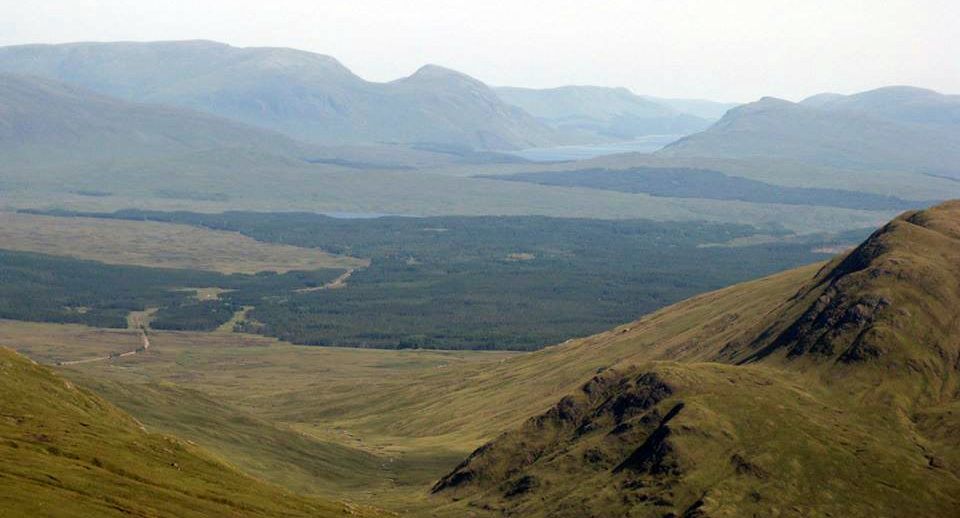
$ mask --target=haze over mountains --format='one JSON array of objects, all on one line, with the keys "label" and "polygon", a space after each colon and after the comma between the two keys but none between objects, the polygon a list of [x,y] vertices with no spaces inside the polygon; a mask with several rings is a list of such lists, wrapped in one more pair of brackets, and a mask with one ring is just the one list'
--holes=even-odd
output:
[{"label": "haze over mountains", "polygon": [[366,82],[330,56],[283,48],[240,48],[209,41],[141,43],[81,43],[58,45],[28,45],[0,48],[0,71],[58,80],[129,101],[168,104],[210,113],[281,132],[298,139],[322,144],[387,143],[440,144],[480,149],[513,149],[633,138],[644,135],[685,134],[704,129],[732,105],[701,100],[663,99],[637,96],[625,89],[583,86],[541,90],[505,87],[494,90],[467,75],[435,65],[424,66],[408,77],[385,83]]},{"label": "haze over mountains", "polygon": [[[454,70],[430,64],[395,82],[367,82],[332,57],[286,48],[240,48],[209,41],[0,46],[0,209],[4,214],[0,256],[0,516],[364,516],[642,518],[956,516],[960,501],[960,203],[960,161],[960,97],[912,87],[887,87],[851,95],[821,93],[796,103],[769,97],[738,106],[704,100],[654,98],[608,87],[496,88]],[[647,143],[678,139],[657,152],[531,161],[520,153]]]},{"label": "haze over mountains", "polygon": [[[732,109],[718,122],[706,127],[730,105],[708,101],[660,99],[636,95],[625,89],[577,86],[548,89],[493,88],[457,72],[428,64],[406,79],[376,84],[359,78],[330,56],[283,48],[239,48],[208,41],[144,43],[88,43],[0,47],[0,115],[4,133],[0,156],[9,167],[0,188],[19,194],[5,198],[6,206],[117,210],[144,203],[156,208],[301,210],[407,214],[523,214],[738,222],[810,232],[868,227],[894,215],[874,210],[795,209],[781,194],[755,199],[673,196],[652,198],[641,192],[611,193],[550,181],[524,185],[490,181],[489,174],[542,173],[579,167],[559,163],[537,165],[494,151],[587,142],[627,141],[640,133],[702,129],[654,155],[626,154],[584,164],[583,169],[631,170],[638,166],[712,171],[772,184],[774,194],[795,188],[834,189],[900,198],[909,204],[960,196],[960,183],[924,175],[952,176],[956,162],[954,98],[918,89],[886,89],[854,96],[820,95],[800,104],[768,99]],[[76,192],[101,195],[75,197]]]},{"label": "haze over mountains", "polygon": [[50,80],[35,77],[0,74],[0,151],[8,165],[12,162],[32,162],[42,157],[43,161],[76,163],[93,159],[156,158],[215,148],[228,148],[267,151],[279,154],[296,154],[302,146],[284,135],[191,110],[161,105],[135,103],[97,94],[85,89]]},{"label": "haze over mountains", "polygon": [[292,49],[274,48],[239,48],[208,41],[145,43],[91,43],[14,46],[0,49],[0,71],[55,79],[129,101],[167,104],[211,113],[280,132],[301,140],[327,144],[396,142],[442,144],[484,149],[512,149],[559,144],[559,136],[524,112],[501,101],[486,85],[465,75],[438,66],[425,66],[409,77],[388,83],[373,83],[356,76],[332,57]]},{"label": "haze over mountains", "polygon": [[943,95],[933,91],[909,87],[888,87],[849,96],[819,95],[798,103],[768,97],[730,110],[722,119],[705,131],[685,137],[660,151],[659,155],[673,157],[722,157],[726,158],[773,157],[830,166],[869,169],[913,171],[956,178],[960,175],[960,96]]},{"label": "haze over mountains", "polygon": [[[659,152],[666,157],[780,158],[837,167],[916,171],[954,177],[960,156],[959,97],[911,87],[889,87],[853,95],[821,94],[797,104],[769,97],[732,109],[714,124],[714,119],[735,105],[695,100],[675,100],[638,96],[623,88],[572,86],[541,90],[507,87],[493,89],[466,75],[434,65],[424,66],[411,76],[387,83],[366,82],[330,56],[283,48],[240,48],[209,41],[142,43],[88,43],[0,47],[0,72],[48,78],[115,98],[112,110],[118,109],[120,99],[130,102],[167,105],[209,114],[284,134],[290,138],[314,144],[403,144],[453,150],[505,150],[566,144],[625,140],[651,134],[690,134]],[[219,123],[227,134],[250,131],[208,118],[200,127]],[[278,142],[277,136],[260,135],[260,140]],[[205,146],[210,136],[186,146]],[[198,120],[198,114],[176,113]],[[39,95],[53,87],[49,82]]]},{"label": "haze over mountains", "polygon": [[647,135],[679,135],[692,133],[705,129],[727,110],[735,105],[708,101],[686,100],[672,100],[638,96],[625,88],[613,88],[590,86],[566,86],[552,89],[536,89],[509,87],[496,87],[496,92],[504,101],[522,108],[552,127],[568,133],[581,134],[600,140],[621,139],[631,139]]}]

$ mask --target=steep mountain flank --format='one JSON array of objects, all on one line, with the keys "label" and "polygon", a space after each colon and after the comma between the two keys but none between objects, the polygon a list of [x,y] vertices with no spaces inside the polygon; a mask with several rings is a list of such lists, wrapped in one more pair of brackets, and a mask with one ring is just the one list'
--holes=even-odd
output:
[{"label": "steep mountain flank", "polygon": [[748,348],[755,350],[743,362],[772,361],[788,365],[792,362],[819,369],[831,368],[842,373],[842,379],[857,378],[867,384],[874,378],[904,405],[941,402],[955,399],[958,393],[958,369],[960,362],[960,202],[950,202],[929,210],[906,213],[883,227],[855,250],[829,264],[780,309],[780,315],[751,342]]},{"label": "steep mountain flank", "polygon": [[170,517],[271,516],[376,516],[373,512],[355,506],[300,497],[242,474],[194,446],[179,440],[146,432],[139,423],[108,403],[8,349],[0,348],[0,512],[6,516],[144,516]]},{"label": "steep mountain flank", "polygon": [[667,363],[607,370],[550,409],[483,446],[434,486],[433,497],[450,511],[470,509],[483,515],[586,517],[627,516],[915,516],[949,516],[960,504],[960,479],[944,466],[947,462],[918,440],[914,426],[900,421],[877,405],[861,407],[797,374],[755,366]]},{"label": "steep mountain flank", "polygon": [[859,247],[814,271],[802,270],[689,300],[619,329],[543,353],[542,362],[556,355],[588,361],[587,353],[620,358],[558,403],[481,447],[433,486],[434,498],[452,512],[467,509],[492,515],[551,516],[951,516],[960,505],[960,390],[960,202],[950,202],[925,211],[905,213],[879,230]]}]

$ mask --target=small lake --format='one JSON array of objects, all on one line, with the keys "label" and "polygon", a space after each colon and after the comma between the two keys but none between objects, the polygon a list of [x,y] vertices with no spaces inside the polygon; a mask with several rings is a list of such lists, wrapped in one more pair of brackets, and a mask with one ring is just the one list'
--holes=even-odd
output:
[{"label": "small lake", "polygon": [[321,212],[322,215],[337,219],[374,219],[388,217],[419,218],[424,216],[413,214],[380,213],[374,212],[353,212],[333,211]]},{"label": "small lake", "polygon": [[329,212],[322,212],[323,215],[333,218],[340,219],[373,219],[391,216],[397,216],[394,214],[367,212],[349,212],[331,211]]},{"label": "small lake", "polygon": [[685,135],[650,135],[632,141],[599,144],[593,145],[580,145],[538,148],[531,148],[508,153],[529,160],[539,162],[581,160],[607,155],[633,152],[652,153],[677,140]]}]

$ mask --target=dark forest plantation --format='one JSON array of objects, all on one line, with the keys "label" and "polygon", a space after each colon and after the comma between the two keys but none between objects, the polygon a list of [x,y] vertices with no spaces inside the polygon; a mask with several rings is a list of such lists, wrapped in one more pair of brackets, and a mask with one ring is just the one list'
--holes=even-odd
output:
[{"label": "dark forest plantation", "polygon": [[865,5],[741,1],[690,5],[637,2],[408,3],[402,9],[383,1],[198,4],[172,0],[168,4],[64,2],[8,6],[0,30],[0,517],[522,517],[527,518],[960,517],[960,94],[960,69],[942,50],[957,47],[956,6],[935,0]]}]

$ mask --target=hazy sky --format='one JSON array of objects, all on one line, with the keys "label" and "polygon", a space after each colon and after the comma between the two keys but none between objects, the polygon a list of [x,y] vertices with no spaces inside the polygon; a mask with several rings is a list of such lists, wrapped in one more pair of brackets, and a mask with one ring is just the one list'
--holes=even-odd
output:
[{"label": "hazy sky", "polygon": [[240,46],[287,46],[333,55],[356,73],[370,80],[388,80],[407,75],[424,63],[435,63],[460,70],[491,84],[543,87],[571,84],[626,86],[637,92],[654,95],[745,101],[768,95],[796,99],[821,91],[851,92],[892,84],[912,84],[960,94],[960,0],[603,0],[599,1],[383,0],[0,0],[0,44],[78,41],[212,39]]}]

